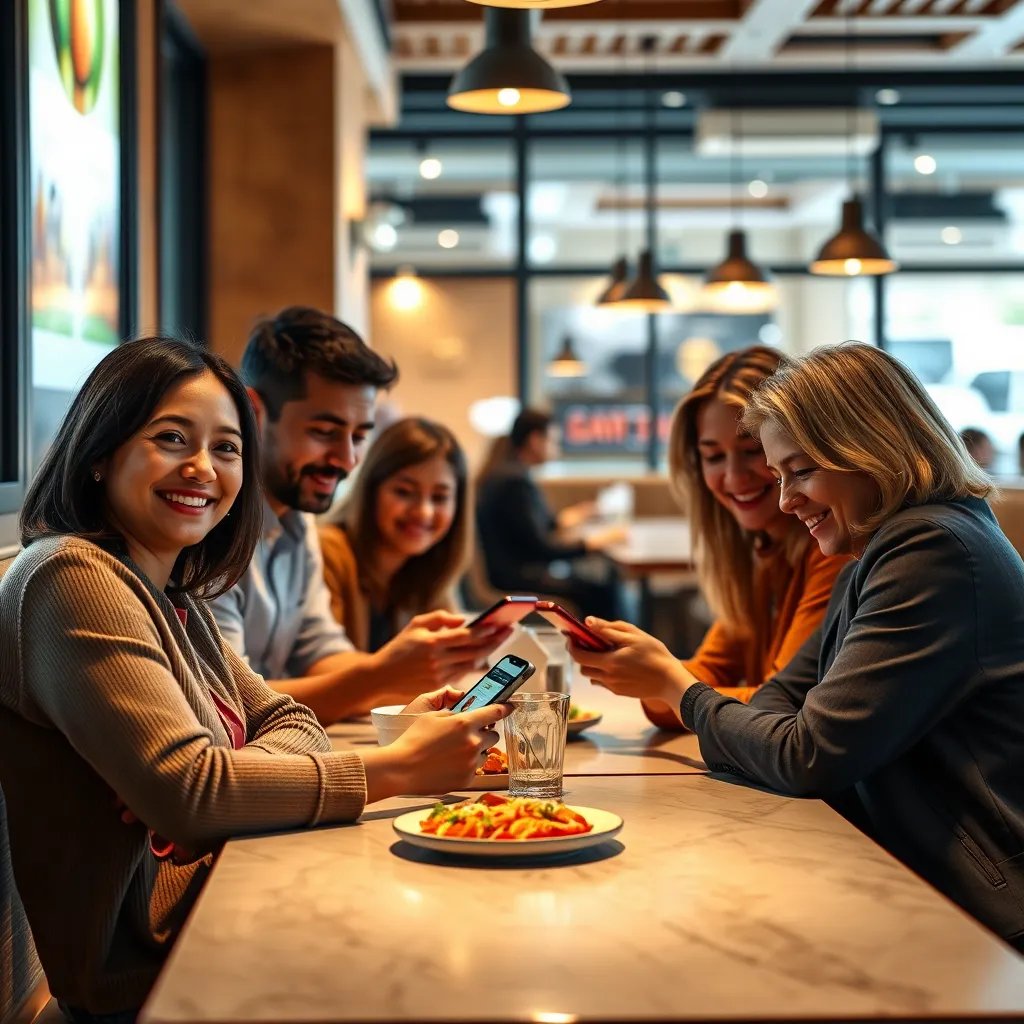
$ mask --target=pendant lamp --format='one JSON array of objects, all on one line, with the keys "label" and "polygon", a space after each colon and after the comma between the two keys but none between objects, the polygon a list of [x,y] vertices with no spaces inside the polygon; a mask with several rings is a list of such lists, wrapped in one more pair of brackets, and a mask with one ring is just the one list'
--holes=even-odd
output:
[{"label": "pendant lamp", "polygon": [[746,233],[735,228],[729,232],[726,258],[706,273],[703,293],[715,307],[732,312],[768,312],[777,305],[778,295],[769,275],[749,258],[746,249]]},{"label": "pendant lamp", "polygon": [[616,309],[633,312],[645,312],[650,313],[671,310],[671,299],[658,280],[654,270],[652,250],[646,249],[639,254],[637,275],[628,286],[622,298],[615,303]]},{"label": "pendant lamp", "polygon": [[556,377],[577,377],[585,375],[587,370],[586,365],[580,360],[575,351],[571,336],[567,334],[563,338],[561,349],[548,364],[547,371],[548,375]]},{"label": "pendant lamp", "polygon": [[483,6],[537,10],[547,10],[587,5],[601,1],[599,0],[469,0]]},{"label": "pendant lamp", "polygon": [[612,267],[610,282],[601,293],[596,301],[596,305],[601,306],[618,305],[625,294],[628,286],[628,264],[626,259],[624,256],[617,258]]},{"label": "pendant lamp", "polygon": [[898,265],[888,254],[881,242],[866,230],[863,221],[863,210],[861,202],[855,197],[843,202],[840,230],[824,244],[809,269],[811,273],[829,276],[885,275],[898,269]]},{"label": "pendant lamp", "polygon": [[485,47],[452,79],[447,98],[448,107],[462,111],[489,114],[524,114],[545,112],[562,108],[570,103],[571,97],[567,81],[531,47],[531,16],[529,11],[489,7],[484,11]]}]

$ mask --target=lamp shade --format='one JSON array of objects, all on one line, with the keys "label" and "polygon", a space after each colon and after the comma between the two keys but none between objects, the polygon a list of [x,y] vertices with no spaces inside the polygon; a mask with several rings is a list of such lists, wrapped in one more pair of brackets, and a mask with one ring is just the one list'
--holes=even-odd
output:
[{"label": "lamp shade", "polygon": [[587,5],[593,3],[600,2],[600,0],[471,0],[469,1],[484,6],[507,8],[539,10],[546,10]]},{"label": "lamp shade", "polygon": [[840,231],[824,244],[809,268],[813,274],[836,276],[883,275],[895,271],[899,265],[891,259],[881,242],[865,229],[863,221],[863,207],[858,199],[850,199],[843,203]]},{"label": "lamp shade", "polygon": [[704,286],[704,295],[715,308],[733,312],[764,312],[772,309],[777,305],[778,295],[769,275],[749,258],[746,249],[746,234],[739,229],[729,232],[726,258],[707,273]]},{"label": "lamp shade", "polygon": [[485,33],[485,48],[470,61],[451,81],[446,103],[455,110],[491,114],[523,114],[543,112],[562,108],[570,103],[571,97],[567,81],[532,48],[530,38],[530,11],[489,7],[484,11]]},{"label": "lamp shade", "polygon": [[561,348],[548,365],[547,371],[550,376],[561,377],[576,377],[586,375],[586,365],[578,358],[573,345],[571,336],[564,335]]},{"label": "lamp shade", "polygon": [[639,312],[657,312],[671,309],[671,303],[668,293],[661,285],[655,275],[653,265],[653,256],[650,250],[644,250],[639,254],[637,275],[626,289],[625,295],[616,303],[616,308]]},{"label": "lamp shade", "polygon": [[596,305],[603,306],[617,305],[625,294],[628,286],[628,265],[625,257],[620,257],[613,263],[610,280],[608,284],[596,300]]}]

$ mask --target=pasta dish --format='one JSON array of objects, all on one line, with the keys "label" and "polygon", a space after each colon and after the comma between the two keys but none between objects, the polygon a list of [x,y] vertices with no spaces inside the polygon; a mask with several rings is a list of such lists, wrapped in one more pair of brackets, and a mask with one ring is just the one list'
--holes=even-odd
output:
[{"label": "pasta dish", "polygon": [[586,834],[594,827],[581,815],[561,802],[530,798],[511,798],[488,793],[475,800],[466,800],[453,805],[436,804],[427,818],[420,822],[421,832],[441,837],[515,841],[551,838]]}]

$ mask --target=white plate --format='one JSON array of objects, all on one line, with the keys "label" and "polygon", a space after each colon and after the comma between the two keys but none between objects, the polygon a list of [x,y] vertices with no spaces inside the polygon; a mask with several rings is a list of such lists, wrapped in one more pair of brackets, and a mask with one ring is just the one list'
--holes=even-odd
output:
[{"label": "white plate", "polygon": [[507,773],[476,775],[470,785],[466,789],[472,791],[507,790],[509,783],[509,775]]},{"label": "white plate", "polygon": [[422,810],[412,811],[401,815],[393,821],[393,828],[400,838],[414,845],[459,856],[494,858],[524,858],[567,853],[603,843],[613,838],[623,828],[623,821],[618,815],[596,808],[569,805],[571,809],[582,815],[593,827],[591,832],[583,834],[517,841],[438,836],[420,832],[420,823],[430,812]]},{"label": "white plate", "polygon": [[600,722],[603,718],[603,714],[599,712],[585,712],[576,718],[568,720],[567,727],[567,732],[568,736],[573,736],[577,735],[586,729]]}]

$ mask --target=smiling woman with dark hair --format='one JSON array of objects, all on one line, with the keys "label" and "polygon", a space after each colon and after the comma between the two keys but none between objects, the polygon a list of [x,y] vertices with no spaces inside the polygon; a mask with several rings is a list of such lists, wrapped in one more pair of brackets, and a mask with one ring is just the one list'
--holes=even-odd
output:
[{"label": "smiling woman with dark hair", "polygon": [[[49,985],[71,1022],[132,1020],[211,867],[211,850],[233,835],[353,821],[367,802],[400,793],[438,793],[465,786],[496,736],[492,729],[504,708],[424,715],[393,745],[359,754],[335,752],[310,710],[271,689],[224,643],[203,598],[231,587],[249,562],[260,527],[259,447],[253,412],[244,388],[224,360],[189,343],[147,338],[118,347],[98,365],[79,392],[27,496],[22,517],[23,550],[0,579],[0,783],[6,796],[14,873]],[[438,710],[458,695],[440,692],[416,699],[411,710]]]}]

